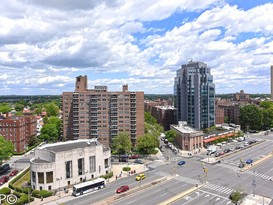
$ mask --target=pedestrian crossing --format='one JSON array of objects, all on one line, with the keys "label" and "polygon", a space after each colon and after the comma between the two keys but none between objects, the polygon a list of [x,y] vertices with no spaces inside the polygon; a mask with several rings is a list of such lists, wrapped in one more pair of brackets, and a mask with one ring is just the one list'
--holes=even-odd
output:
[{"label": "pedestrian crossing", "polygon": [[208,189],[211,190],[215,191],[225,194],[230,195],[234,190],[230,188],[223,186],[215,184],[209,183],[208,183],[203,187]]},{"label": "pedestrian crossing", "polygon": [[176,180],[190,184],[197,185],[195,184],[200,184],[203,183],[199,180],[195,179],[182,176],[178,176],[174,178],[176,179]]},{"label": "pedestrian crossing", "polygon": [[[252,175],[257,177],[262,178],[266,180],[270,180],[271,178],[270,176],[256,172],[254,171],[248,170],[244,172],[241,172],[241,174],[247,174]],[[231,169],[237,172],[241,171],[241,168],[237,167],[236,167],[233,165],[222,163],[215,165],[218,166],[226,168]]]},{"label": "pedestrian crossing", "polygon": [[268,180],[270,180],[271,177],[267,175],[256,172],[249,170],[243,173],[249,174],[260,178],[262,178]]},{"label": "pedestrian crossing", "polygon": [[218,163],[220,164],[216,164],[216,166],[223,167],[224,168],[231,169],[235,171],[239,171],[240,169],[237,165],[237,167],[234,165],[222,163]]},{"label": "pedestrian crossing", "polygon": [[[223,186],[211,183],[207,182],[209,183],[204,184],[203,188],[204,188],[218,192],[229,195],[230,194],[234,191],[233,189]],[[196,185],[197,184],[201,184],[203,183],[199,180],[195,179],[182,176],[178,176],[174,178],[176,179],[176,180],[190,184]]]}]

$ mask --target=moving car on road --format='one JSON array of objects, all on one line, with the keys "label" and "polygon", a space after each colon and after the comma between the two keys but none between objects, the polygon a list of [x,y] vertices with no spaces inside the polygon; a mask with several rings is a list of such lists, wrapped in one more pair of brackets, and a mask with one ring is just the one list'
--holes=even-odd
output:
[{"label": "moving car on road", "polygon": [[139,174],[136,178],[137,181],[145,179],[145,174]]},{"label": "moving car on road", "polygon": [[186,162],[182,160],[178,162],[178,165],[181,166],[185,164]]},{"label": "moving car on road", "polygon": [[120,187],[116,190],[116,193],[122,193],[129,190],[129,186],[128,185],[124,185]]},{"label": "moving car on road", "polygon": [[252,159],[248,159],[246,162],[246,164],[252,164],[253,162],[253,160]]}]

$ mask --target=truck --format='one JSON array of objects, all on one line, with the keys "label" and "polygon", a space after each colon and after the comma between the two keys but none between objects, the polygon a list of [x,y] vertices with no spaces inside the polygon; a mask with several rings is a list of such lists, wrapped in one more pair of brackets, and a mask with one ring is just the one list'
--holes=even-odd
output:
[{"label": "truck", "polygon": [[209,155],[213,154],[217,151],[217,147],[215,146],[210,146],[207,150],[207,155]]}]

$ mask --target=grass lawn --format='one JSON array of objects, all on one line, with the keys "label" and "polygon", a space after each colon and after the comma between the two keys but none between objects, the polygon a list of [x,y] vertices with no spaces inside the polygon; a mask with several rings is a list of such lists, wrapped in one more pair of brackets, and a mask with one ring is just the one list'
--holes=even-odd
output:
[{"label": "grass lawn", "polygon": [[26,182],[30,181],[30,170],[17,181],[13,184],[15,188],[16,187],[22,187],[22,185],[28,183]]}]

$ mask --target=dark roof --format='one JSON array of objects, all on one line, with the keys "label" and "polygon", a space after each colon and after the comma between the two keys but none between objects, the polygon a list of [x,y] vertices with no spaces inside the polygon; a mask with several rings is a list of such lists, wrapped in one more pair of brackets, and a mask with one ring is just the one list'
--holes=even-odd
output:
[{"label": "dark roof", "polygon": [[95,146],[100,143],[92,141],[90,141],[86,142],[88,141],[73,141],[73,143],[65,143],[65,142],[61,144],[55,145],[46,145],[45,147],[41,147],[43,148],[41,149],[48,150],[52,151],[56,153],[57,152],[70,151],[68,150],[83,148],[89,146]]}]

